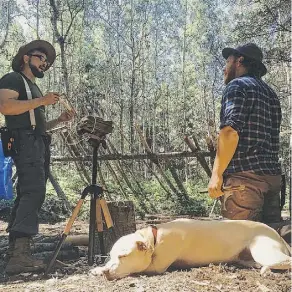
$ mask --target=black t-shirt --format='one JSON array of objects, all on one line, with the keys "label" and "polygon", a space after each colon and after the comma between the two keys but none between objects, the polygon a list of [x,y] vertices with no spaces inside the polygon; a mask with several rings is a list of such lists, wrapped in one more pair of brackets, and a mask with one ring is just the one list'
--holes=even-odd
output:
[{"label": "black t-shirt", "polygon": [[[27,96],[25,86],[23,79],[21,75],[25,78],[28,84],[31,91],[32,99],[41,97],[43,95],[37,85],[34,83],[24,75],[16,72],[12,72],[3,76],[0,80],[0,89],[9,89],[18,92],[19,94],[18,100],[27,100]],[[25,112],[25,113],[17,115],[5,115],[6,126],[10,129],[30,129],[31,125],[29,111]],[[45,133],[46,129],[45,106],[41,106],[34,109],[36,124],[36,131],[41,134]]]}]

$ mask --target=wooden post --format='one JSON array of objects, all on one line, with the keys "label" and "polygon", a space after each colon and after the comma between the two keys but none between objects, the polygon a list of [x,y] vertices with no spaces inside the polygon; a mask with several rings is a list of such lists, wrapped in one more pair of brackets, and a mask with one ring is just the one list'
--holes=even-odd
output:
[{"label": "wooden post", "polygon": [[70,204],[65,194],[61,188],[58,182],[53,176],[51,172],[51,170],[49,170],[48,177],[54,188],[58,196],[61,198],[65,205],[65,209],[66,208],[68,212],[71,208]]},{"label": "wooden post", "polygon": [[150,159],[151,161],[157,165],[157,168],[160,173],[170,188],[174,193],[174,194],[178,194],[179,192],[172,183],[169,179],[165,174],[159,162],[157,157],[153,154],[142,133],[138,125],[134,125],[136,126],[136,129],[140,137],[141,141],[144,146],[147,153],[150,154],[151,154]]},{"label": "wooden post", "polygon": [[179,178],[175,168],[173,165],[170,165],[169,169],[177,185],[181,192],[181,193],[185,200],[188,200],[189,198],[189,197],[185,188],[183,184]]},{"label": "wooden post", "polygon": [[196,153],[196,156],[199,162],[209,177],[211,177],[211,171],[204,157],[198,152],[200,149],[198,144],[195,138],[196,144],[194,144],[194,143],[189,137],[185,136],[184,139],[185,142],[189,147],[192,151],[194,153]]}]

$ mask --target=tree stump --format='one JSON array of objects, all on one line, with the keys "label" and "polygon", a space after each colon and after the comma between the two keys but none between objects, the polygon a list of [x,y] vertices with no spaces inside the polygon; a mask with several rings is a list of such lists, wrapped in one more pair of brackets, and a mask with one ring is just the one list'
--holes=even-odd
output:
[{"label": "tree stump", "polygon": [[[107,202],[114,226],[112,230],[108,230],[105,223],[103,218],[103,234],[105,249],[105,253],[109,253],[114,243],[121,237],[128,234],[132,233],[136,231],[135,215],[134,206],[132,201],[111,201]],[[100,249],[100,245],[98,237],[98,233],[96,230],[96,247],[95,254],[99,254],[101,253]]]}]

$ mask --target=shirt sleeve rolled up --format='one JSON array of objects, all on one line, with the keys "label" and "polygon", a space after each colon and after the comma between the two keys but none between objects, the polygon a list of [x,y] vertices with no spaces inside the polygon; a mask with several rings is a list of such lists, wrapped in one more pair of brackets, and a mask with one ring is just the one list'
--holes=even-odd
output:
[{"label": "shirt sleeve rolled up", "polygon": [[235,79],[228,84],[223,94],[221,103],[220,124],[220,129],[226,126],[230,126],[239,133],[240,133],[246,122],[247,114],[248,116],[247,96],[243,87],[239,82]]}]

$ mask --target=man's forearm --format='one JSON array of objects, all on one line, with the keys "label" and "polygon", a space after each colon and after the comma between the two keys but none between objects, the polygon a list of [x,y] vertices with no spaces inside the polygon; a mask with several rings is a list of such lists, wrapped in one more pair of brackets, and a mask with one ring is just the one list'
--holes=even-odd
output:
[{"label": "man's forearm", "polygon": [[228,166],[236,150],[238,144],[239,138],[238,134],[232,127],[228,126],[220,130],[218,138],[218,143],[215,161],[214,160],[213,173],[220,175],[222,175]]},{"label": "man's forearm", "polygon": [[54,128],[60,123],[59,118],[55,119],[52,120],[47,122],[46,125],[46,130],[50,130]]},{"label": "man's forearm", "polygon": [[0,102],[0,112],[4,115],[18,115],[26,112],[32,109],[34,109],[42,105],[42,98],[36,98],[35,99],[27,100],[6,99],[5,102]]}]

